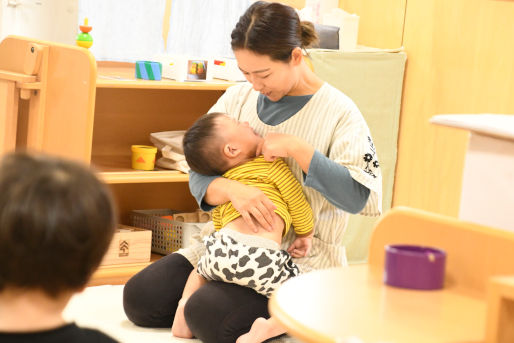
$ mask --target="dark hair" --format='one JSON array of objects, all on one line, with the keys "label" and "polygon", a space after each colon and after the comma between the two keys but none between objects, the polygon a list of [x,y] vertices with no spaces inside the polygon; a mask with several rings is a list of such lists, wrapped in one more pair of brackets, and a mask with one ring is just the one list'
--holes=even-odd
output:
[{"label": "dark hair", "polygon": [[216,140],[221,139],[218,134],[216,128],[216,119],[224,115],[224,113],[214,112],[203,115],[186,131],[183,140],[183,148],[185,157],[188,164],[191,169],[196,172],[205,175],[222,175],[228,168],[227,162],[222,153],[222,149]]},{"label": "dark hair", "polygon": [[0,291],[9,287],[20,289],[38,289],[55,298],[64,291],[76,291],[85,286],[107,250],[115,229],[115,213],[110,193],[105,185],[100,182],[91,170],[77,163],[53,157],[23,153],[7,154],[0,162]]},{"label": "dark hair", "polygon": [[299,47],[303,49],[310,47],[317,43],[318,39],[314,26],[311,22],[304,21],[300,21],[298,14],[292,7],[278,3],[259,1],[251,5],[241,17],[232,32],[231,37],[231,45],[233,50],[243,49],[247,49],[255,53],[268,56],[273,60],[288,62],[291,58],[291,54],[294,48]]}]

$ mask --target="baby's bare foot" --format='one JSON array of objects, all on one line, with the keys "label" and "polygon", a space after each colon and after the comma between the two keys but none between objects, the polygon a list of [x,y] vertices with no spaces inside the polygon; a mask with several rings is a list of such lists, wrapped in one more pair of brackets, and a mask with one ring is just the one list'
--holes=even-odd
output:
[{"label": "baby's bare foot", "polygon": [[263,342],[268,339],[279,335],[285,332],[283,329],[272,321],[261,318],[257,318],[254,322],[249,332],[241,336],[237,339],[236,343],[259,343]]}]

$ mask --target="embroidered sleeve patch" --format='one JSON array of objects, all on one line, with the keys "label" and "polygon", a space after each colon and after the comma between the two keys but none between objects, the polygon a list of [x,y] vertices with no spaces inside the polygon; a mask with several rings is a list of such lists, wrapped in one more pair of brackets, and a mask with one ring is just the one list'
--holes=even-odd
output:
[{"label": "embroidered sleeve patch", "polygon": [[377,169],[379,168],[379,164],[375,148],[372,140],[370,136],[368,136],[368,142],[370,146],[370,148],[369,152],[364,154],[363,159],[366,164],[364,171],[370,175],[374,178],[378,177],[377,176]]}]

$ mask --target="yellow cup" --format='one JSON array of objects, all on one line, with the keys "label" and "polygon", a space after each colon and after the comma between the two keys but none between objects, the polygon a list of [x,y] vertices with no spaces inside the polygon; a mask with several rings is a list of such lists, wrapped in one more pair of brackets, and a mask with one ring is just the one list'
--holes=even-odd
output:
[{"label": "yellow cup", "polygon": [[153,146],[139,145],[132,145],[131,149],[132,151],[132,168],[138,170],[153,170],[155,165],[155,161],[157,150],[157,148]]}]

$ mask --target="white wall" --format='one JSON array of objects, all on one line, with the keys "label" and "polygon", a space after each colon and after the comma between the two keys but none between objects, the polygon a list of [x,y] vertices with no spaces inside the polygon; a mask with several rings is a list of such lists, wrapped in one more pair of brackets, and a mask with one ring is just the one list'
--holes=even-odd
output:
[{"label": "white wall", "polygon": [[46,40],[75,45],[75,39],[79,31],[78,25],[78,0],[0,0],[0,40],[9,35],[19,35],[37,39]]}]

